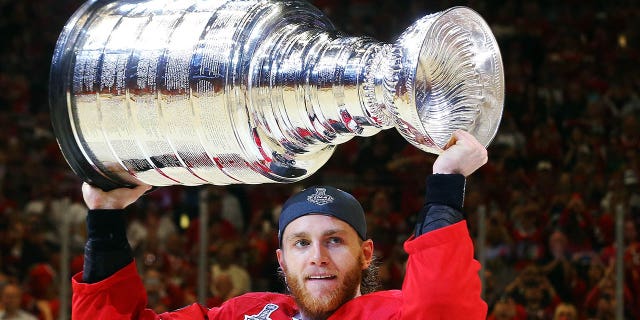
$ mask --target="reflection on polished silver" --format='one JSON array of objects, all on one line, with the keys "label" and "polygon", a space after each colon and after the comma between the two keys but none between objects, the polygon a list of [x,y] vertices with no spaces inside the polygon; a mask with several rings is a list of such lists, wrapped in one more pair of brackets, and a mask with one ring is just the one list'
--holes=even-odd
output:
[{"label": "reflection on polished silver", "polygon": [[440,153],[456,129],[468,130],[486,146],[495,135],[502,115],[504,87],[502,63],[497,43],[485,21],[471,9],[458,7],[424,17],[409,27],[394,44],[384,44],[370,38],[346,36],[338,32],[320,11],[304,1],[249,0],[237,1],[149,0],[111,1],[88,1],[70,18],[58,41],[52,62],[50,99],[54,129],[64,155],[75,172],[85,180],[107,189],[143,182],[154,186],[247,183],[294,182],[313,174],[330,158],[335,146],[357,136],[369,136],[393,126],[413,145],[427,152]]}]

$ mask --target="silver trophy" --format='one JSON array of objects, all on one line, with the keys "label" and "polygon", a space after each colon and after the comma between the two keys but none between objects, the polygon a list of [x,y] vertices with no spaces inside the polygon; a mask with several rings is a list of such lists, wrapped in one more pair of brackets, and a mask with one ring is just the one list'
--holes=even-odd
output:
[{"label": "silver trophy", "polygon": [[504,79],[502,61],[496,40],[484,20],[470,8],[458,7],[426,16],[409,27],[394,44],[385,44],[370,38],[348,36],[338,32],[321,11],[304,1],[248,0],[189,1],[185,0],[93,0],[87,2],[71,17],[59,38],[52,62],[50,84],[50,101],[54,130],[64,156],[74,171],[85,181],[107,189],[144,183],[152,185],[250,184],[299,181],[314,173],[330,158],[336,146],[356,136],[369,136],[394,126],[407,141],[426,152],[440,153],[456,129],[466,129],[487,146],[495,135],[501,118],[504,98]]}]

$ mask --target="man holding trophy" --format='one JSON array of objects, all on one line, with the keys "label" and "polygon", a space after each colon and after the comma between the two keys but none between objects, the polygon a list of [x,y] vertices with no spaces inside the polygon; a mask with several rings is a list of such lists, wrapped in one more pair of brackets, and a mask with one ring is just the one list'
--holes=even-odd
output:
[{"label": "man holding trophy", "polygon": [[[480,297],[479,265],[473,258],[473,248],[462,212],[465,178],[487,162],[486,147],[495,135],[503,112],[504,74],[498,45],[485,20],[469,8],[457,7],[416,20],[393,44],[384,44],[370,38],[346,36],[337,31],[323,13],[304,1],[249,0],[239,1],[172,0],[110,1],[90,0],[71,17],[58,41],[52,62],[50,100],[54,131],[68,164],[84,180],[83,195],[90,210],[87,220],[89,237],[85,250],[85,270],[73,278],[73,318],[121,319],[485,319],[487,307]],[[177,311],[158,315],[145,308],[146,297],[126,240],[124,209],[153,186],[174,185],[284,183],[295,182],[314,174],[330,157],[337,145],[357,136],[369,136],[394,126],[409,143],[424,151],[439,154],[427,183],[426,201],[412,237],[404,245],[410,257],[402,290],[365,293],[366,272],[372,262],[373,242],[367,238],[363,208],[349,193],[327,186],[312,187],[293,196],[284,204],[279,221],[279,248],[276,254],[290,294],[252,293],[237,297],[212,310],[195,304]]]},{"label": "man holding trophy", "polygon": [[404,245],[409,257],[403,289],[360,294],[363,271],[371,265],[374,241],[367,238],[364,212],[359,203],[349,193],[330,187],[311,187],[293,196],[284,204],[279,223],[280,248],[276,252],[290,295],[275,293],[250,293],[231,299],[220,307],[208,310],[200,305],[192,305],[174,312],[158,315],[146,308],[146,292],[136,269],[126,237],[125,208],[148,190],[150,186],[140,186],[132,189],[122,188],[106,192],[87,184],[83,184],[83,194],[89,209],[87,221],[89,238],[85,250],[84,272],[73,277],[73,318],[80,319],[286,319],[314,320],[335,319],[482,319],[486,318],[487,306],[480,296],[479,263],[473,259],[473,247],[462,212],[465,178],[487,161],[486,149],[471,135],[463,131],[456,131],[450,145],[433,163],[433,174],[427,178],[426,202],[416,226],[414,234]]}]

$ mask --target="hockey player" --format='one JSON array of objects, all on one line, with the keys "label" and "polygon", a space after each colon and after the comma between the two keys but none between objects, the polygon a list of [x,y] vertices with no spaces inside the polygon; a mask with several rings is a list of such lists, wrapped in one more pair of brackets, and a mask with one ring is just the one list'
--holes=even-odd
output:
[{"label": "hockey player", "polygon": [[427,178],[426,203],[420,214],[414,233],[403,245],[409,256],[402,289],[361,294],[362,273],[371,265],[374,247],[373,241],[367,238],[363,208],[350,194],[332,187],[312,187],[292,196],[283,206],[279,222],[280,247],[276,254],[290,294],[270,293],[250,293],[231,299],[220,307],[208,309],[196,303],[176,311],[157,314],[146,308],[145,289],[137,272],[125,234],[124,208],[137,200],[150,187],[142,186],[132,189],[118,189],[108,192],[83,184],[83,195],[90,210],[87,219],[89,236],[85,250],[84,271],[72,278],[73,292],[72,319],[234,319],[257,320],[392,319],[486,319],[487,306],[480,296],[479,263],[473,259],[473,247],[461,209],[463,202],[465,178],[487,162],[487,150],[471,135],[463,131],[456,131],[449,145],[433,164],[433,174]]}]

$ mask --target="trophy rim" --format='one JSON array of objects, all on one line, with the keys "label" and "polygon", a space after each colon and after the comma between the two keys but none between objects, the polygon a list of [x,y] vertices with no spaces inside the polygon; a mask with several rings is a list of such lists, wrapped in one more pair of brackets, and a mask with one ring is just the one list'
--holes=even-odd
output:
[{"label": "trophy rim", "polygon": [[[417,21],[403,33],[396,44],[402,47],[405,57],[403,57],[403,81],[398,83],[395,104],[399,104],[396,108],[396,128],[404,138],[416,147],[424,151],[437,154],[441,153],[449,141],[452,133],[457,129],[462,129],[471,133],[486,147],[490,144],[497,134],[504,109],[504,93],[505,87],[504,68],[498,43],[489,26],[479,13],[472,9],[464,6],[456,6],[436,14],[428,15]],[[483,44],[486,50],[482,52],[485,56],[489,56],[492,68],[491,76],[480,79],[481,86],[488,96],[483,96],[479,108],[479,113],[471,125],[464,128],[451,128],[445,129],[450,133],[446,139],[436,137],[425,123],[424,117],[418,109],[423,107],[416,98],[419,93],[416,89],[417,78],[424,73],[420,68],[425,68],[424,58],[429,55],[430,45],[440,23],[449,19],[454,19],[456,14],[469,20],[468,24],[472,24],[476,29],[471,31],[481,32],[485,40]],[[420,42],[419,48],[407,48],[410,41]],[[420,23],[427,23],[428,27],[420,31]],[[448,58],[444,56],[443,61]]]}]

